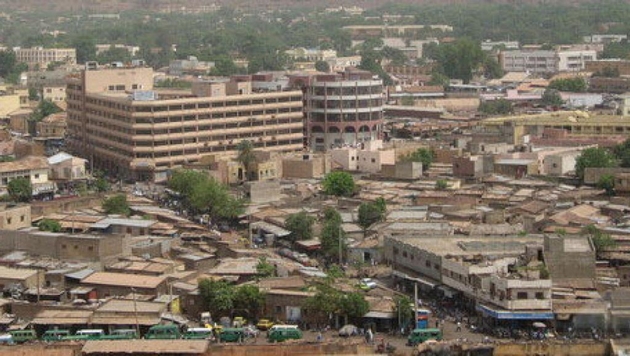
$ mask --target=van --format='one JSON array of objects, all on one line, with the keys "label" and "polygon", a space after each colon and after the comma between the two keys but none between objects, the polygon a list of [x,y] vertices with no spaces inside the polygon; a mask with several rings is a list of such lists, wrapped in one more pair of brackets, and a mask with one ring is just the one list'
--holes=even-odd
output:
[{"label": "van", "polygon": [[218,333],[219,337],[219,341],[224,342],[236,342],[243,341],[244,339],[244,329],[242,328],[224,328]]},{"label": "van", "polygon": [[9,331],[9,333],[12,337],[14,342],[19,343],[29,342],[30,341],[37,340],[37,336],[34,330],[30,329],[26,329],[24,330],[15,330]]},{"label": "van", "polygon": [[428,340],[435,340],[439,341],[442,340],[442,332],[440,329],[432,328],[425,329],[417,329],[413,330],[411,334],[408,337],[407,346],[415,346],[424,342]]},{"label": "van", "polygon": [[145,339],[180,339],[181,335],[178,325],[170,324],[168,325],[155,325],[150,328],[145,336]]},{"label": "van", "polygon": [[297,326],[293,325],[274,325],[269,329],[267,338],[271,342],[280,342],[291,339],[301,339],[303,335],[301,330]]},{"label": "van", "polygon": [[212,328],[200,327],[196,327],[198,328],[188,328],[184,334],[182,339],[212,339],[213,337],[213,332]]},{"label": "van", "polygon": [[77,331],[74,335],[70,336],[66,336],[61,338],[63,340],[97,340],[101,339],[101,337],[105,336],[105,333],[103,329],[82,329]]},{"label": "van", "polygon": [[54,329],[50,330],[47,330],[42,336],[42,340],[46,342],[58,341],[65,337],[67,337],[71,335],[70,331],[69,330],[61,329]]},{"label": "van", "polygon": [[0,336],[0,345],[11,345],[15,344],[15,343],[11,334],[3,334],[1,335]]},{"label": "van", "polygon": [[118,329],[113,331],[108,335],[103,336],[102,335],[101,340],[120,340],[137,339],[138,335],[135,329]]}]

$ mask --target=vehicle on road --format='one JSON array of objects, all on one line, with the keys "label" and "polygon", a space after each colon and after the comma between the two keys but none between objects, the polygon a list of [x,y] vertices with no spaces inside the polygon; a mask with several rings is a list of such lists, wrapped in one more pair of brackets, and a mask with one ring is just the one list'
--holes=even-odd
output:
[{"label": "vehicle on road", "polygon": [[359,288],[363,290],[370,290],[376,288],[377,286],[376,282],[374,281],[370,278],[364,278],[360,281],[359,286]]},{"label": "vehicle on road", "polygon": [[71,334],[70,330],[62,329],[54,329],[50,330],[47,330],[42,336],[42,340],[46,342],[58,341],[65,337],[67,337],[71,335]]},{"label": "vehicle on road", "polygon": [[137,339],[138,335],[135,329],[116,329],[118,330],[114,330],[108,335],[103,336],[99,339],[101,340],[124,340]]},{"label": "vehicle on road", "polygon": [[267,330],[271,328],[274,324],[270,319],[260,319],[256,325],[256,327],[260,330]]},{"label": "vehicle on road", "polygon": [[342,337],[346,337],[355,336],[359,334],[358,328],[354,325],[351,324],[347,324],[342,327],[339,331],[338,335]]},{"label": "vehicle on road", "polygon": [[413,330],[409,336],[408,335],[407,345],[411,346],[415,346],[424,342],[428,340],[433,340],[442,341],[442,332],[440,329],[432,328],[428,328],[426,329],[417,329]]},{"label": "vehicle on road", "polygon": [[155,325],[150,328],[145,336],[145,339],[180,339],[181,335],[178,325],[170,324],[168,325]]},{"label": "vehicle on road", "polygon": [[24,330],[15,330],[9,331],[9,333],[12,337],[14,342],[19,343],[29,342],[30,341],[37,340],[37,335],[35,331],[31,329],[26,329]]},{"label": "vehicle on road", "polygon": [[280,342],[291,339],[301,339],[303,336],[302,332],[297,326],[293,325],[275,325],[270,328],[267,337],[269,342]]}]

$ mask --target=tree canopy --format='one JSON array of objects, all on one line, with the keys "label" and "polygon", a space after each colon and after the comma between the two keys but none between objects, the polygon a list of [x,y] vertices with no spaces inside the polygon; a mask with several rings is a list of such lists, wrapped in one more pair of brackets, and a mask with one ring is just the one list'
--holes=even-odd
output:
[{"label": "tree canopy", "polygon": [[199,171],[182,169],[174,172],[167,184],[169,188],[179,193],[182,205],[192,214],[198,213],[211,215],[215,219],[234,219],[244,212],[244,202],[236,198],[230,194],[228,187],[205,174]]},{"label": "tree canopy", "polygon": [[368,229],[374,224],[378,222],[383,220],[385,215],[386,210],[386,206],[385,202],[383,198],[379,198],[379,200],[375,202],[365,202],[360,205],[358,211],[358,224],[363,230],[365,235]]},{"label": "tree canopy", "polygon": [[315,218],[304,211],[289,215],[285,220],[285,226],[291,233],[290,238],[293,242],[301,240],[307,240],[313,238],[313,227],[315,220]]},{"label": "tree canopy", "polygon": [[583,77],[575,77],[577,78],[572,78],[558,79],[551,81],[548,86],[549,89],[555,89],[559,91],[576,92],[585,92],[587,89],[587,84]]},{"label": "tree canopy", "polygon": [[233,286],[228,282],[221,280],[213,280],[205,278],[199,281],[199,288],[200,294],[212,316],[218,319],[220,316],[229,316],[233,310],[246,311],[251,319],[259,316],[262,311],[264,305],[265,297],[258,287],[254,285]]},{"label": "tree canopy", "polygon": [[12,180],[8,182],[7,189],[9,195],[12,201],[17,202],[29,202],[33,199],[32,192],[33,194],[32,185],[30,179],[22,177],[12,179]]},{"label": "tree canopy", "polygon": [[321,248],[321,252],[329,259],[336,259],[341,253],[342,257],[345,254],[346,246],[345,240],[346,236],[342,228],[342,219],[340,214],[333,207],[327,207],[324,211],[324,216],[322,224],[323,225],[320,238]]},{"label": "tree canopy", "polygon": [[421,162],[423,167],[422,167],[424,171],[428,170],[435,159],[435,155],[433,151],[429,149],[425,148],[420,148],[415,151],[401,157],[402,161]]},{"label": "tree canopy", "polygon": [[576,164],[575,166],[576,174],[582,181],[584,177],[584,172],[585,168],[602,168],[613,167],[617,166],[617,161],[614,155],[609,151],[603,148],[589,148],[582,151],[580,155],[576,159]]},{"label": "tree canopy", "polygon": [[41,220],[37,226],[40,231],[59,232],[61,231],[61,225],[58,221],[51,219],[46,219],[46,218]]},{"label": "tree canopy", "polygon": [[337,172],[332,172],[325,176],[324,180],[322,181],[322,185],[325,193],[329,195],[342,196],[351,196],[354,192],[355,188],[355,184],[354,179],[350,173],[339,171],[335,171]]},{"label": "tree canopy", "polygon": [[102,207],[106,214],[117,214],[127,216],[129,216],[131,213],[130,207],[125,194],[119,194],[105,199],[102,204]]}]

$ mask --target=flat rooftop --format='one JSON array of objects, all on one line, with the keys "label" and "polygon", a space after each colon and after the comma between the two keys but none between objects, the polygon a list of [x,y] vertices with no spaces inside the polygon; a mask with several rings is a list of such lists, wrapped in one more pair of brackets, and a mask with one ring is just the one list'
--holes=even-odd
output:
[{"label": "flat rooftop", "polygon": [[504,236],[482,237],[470,236],[454,237],[450,236],[440,237],[387,237],[385,238],[403,243],[416,248],[420,248],[439,256],[444,256],[448,255],[455,256],[480,255],[510,255],[524,253],[526,245],[539,245],[543,244],[543,235],[532,235],[524,237],[509,237]]}]

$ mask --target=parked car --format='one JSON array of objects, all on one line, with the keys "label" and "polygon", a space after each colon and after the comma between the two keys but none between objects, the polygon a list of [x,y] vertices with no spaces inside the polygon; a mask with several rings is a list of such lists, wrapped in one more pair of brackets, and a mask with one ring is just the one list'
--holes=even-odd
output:
[{"label": "parked car", "polygon": [[365,278],[360,281],[359,288],[363,290],[370,290],[376,288],[377,286],[376,282],[369,278]]},{"label": "parked car", "polygon": [[347,324],[342,327],[339,331],[338,335],[342,337],[346,337],[355,336],[359,334],[358,328],[354,325],[350,324]]},{"label": "parked car", "polygon": [[258,323],[256,325],[257,328],[261,330],[267,330],[273,326],[275,324],[269,319],[260,319]]}]

